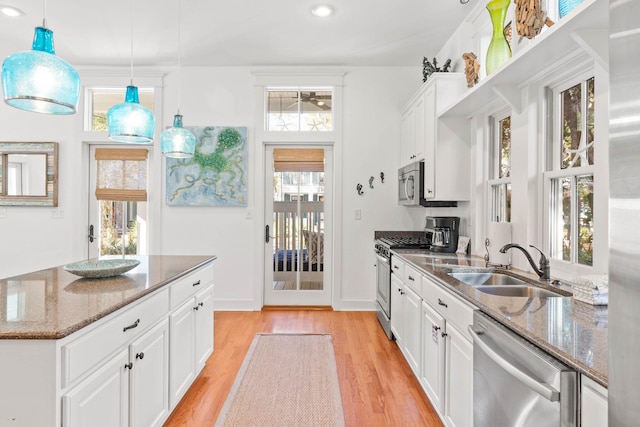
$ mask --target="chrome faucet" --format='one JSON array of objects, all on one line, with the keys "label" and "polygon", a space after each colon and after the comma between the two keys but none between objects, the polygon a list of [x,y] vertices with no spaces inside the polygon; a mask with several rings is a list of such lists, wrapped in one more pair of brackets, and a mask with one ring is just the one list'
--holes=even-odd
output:
[{"label": "chrome faucet", "polygon": [[535,265],[535,264],[531,256],[527,250],[519,244],[510,243],[503,246],[498,252],[505,254],[507,250],[512,248],[516,248],[522,251],[525,255],[531,266],[539,277],[540,279],[545,280],[550,280],[550,267],[548,258],[544,254],[541,250],[532,245],[529,245],[530,247],[535,249],[539,252],[541,256],[539,262],[539,267]]}]

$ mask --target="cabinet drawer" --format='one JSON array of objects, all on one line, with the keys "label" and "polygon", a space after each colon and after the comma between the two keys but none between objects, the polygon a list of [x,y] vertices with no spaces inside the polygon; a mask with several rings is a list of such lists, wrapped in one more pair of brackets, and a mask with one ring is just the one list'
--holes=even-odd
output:
[{"label": "cabinet drawer", "polygon": [[471,341],[471,337],[468,335],[467,326],[473,324],[473,311],[477,308],[450,292],[427,277],[422,277],[422,295],[424,299],[442,315],[445,317],[448,323],[452,323],[458,330],[463,332],[467,339]]},{"label": "cabinet drawer", "polygon": [[421,294],[421,274],[417,270],[410,266],[406,264],[405,271],[404,280],[405,284],[411,287],[417,294]]},{"label": "cabinet drawer", "polygon": [[63,387],[67,386],[77,379],[110,354],[129,342],[162,318],[168,316],[169,300],[169,289],[165,289],[143,301],[134,305],[111,319],[87,332],[80,332],[81,336],[61,348],[62,362],[62,377]]},{"label": "cabinet drawer", "polygon": [[170,287],[171,297],[171,309],[176,308],[187,299],[204,288],[213,281],[213,264],[211,263],[174,282]]},{"label": "cabinet drawer", "polygon": [[404,281],[405,271],[405,263],[399,259],[400,258],[396,256],[392,256],[391,259],[391,270],[400,280]]}]

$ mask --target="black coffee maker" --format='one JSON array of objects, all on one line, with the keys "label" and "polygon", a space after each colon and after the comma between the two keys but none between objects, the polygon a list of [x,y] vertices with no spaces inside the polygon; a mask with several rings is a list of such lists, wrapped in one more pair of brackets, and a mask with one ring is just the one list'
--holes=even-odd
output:
[{"label": "black coffee maker", "polygon": [[440,252],[452,253],[456,251],[457,249],[459,235],[460,217],[426,217],[425,229],[427,241],[429,242],[431,251]]}]

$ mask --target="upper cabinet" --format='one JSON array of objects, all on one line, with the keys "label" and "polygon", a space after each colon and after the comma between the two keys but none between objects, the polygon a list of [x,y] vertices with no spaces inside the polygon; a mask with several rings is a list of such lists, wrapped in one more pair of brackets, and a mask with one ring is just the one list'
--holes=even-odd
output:
[{"label": "upper cabinet", "polygon": [[[429,201],[458,201],[469,200],[469,179],[470,149],[467,142],[469,138],[467,134],[459,135],[461,129],[456,119],[437,120],[441,112],[464,94],[466,87],[466,80],[463,73],[433,73],[412,97],[401,113],[401,162],[403,166],[414,161],[424,160],[424,197]],[[468,128],[462,132],[469,133]]]},{"label": "upper cabinet", "polygon": [[516,113],[522,112],[521,89],[538,76],[546,72],[556,64],[569,60],[581,52],[587,52],[596,62],[608,70],[608,28],[609,2],[605,0],[584,0],[567,15],[559,20],[552,26],[516,50],[511,58],[505,62],[491,74],[487,76],[439,113],[439,117],[471,117],[497,98],[503,99]]}]

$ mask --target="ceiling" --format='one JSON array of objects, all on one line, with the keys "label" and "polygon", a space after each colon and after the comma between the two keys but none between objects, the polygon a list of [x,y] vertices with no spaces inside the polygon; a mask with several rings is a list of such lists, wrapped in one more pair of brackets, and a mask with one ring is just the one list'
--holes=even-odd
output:
[{"label": "ceiling", "polygon": [[17,18],[0,17],[0,54],[3,58],[14,52],[31,49],[34,27],[42,25],[46,1],[46,26],[53,31],[56,54],[76,66],[130,66],[132,38],[131,21],[133,1],[133,50],[134,66],[177,66],[179,50],[182,65],[191,66],[421,66],[423,56],[434,57],[454,30],[471,11],[478,0],[470,0],[466,5],[457,0],[326,0],[336,11],[331,17],[319,18],[310,13],[310,8],[323,0],[183,0],[179,19],[179,0],[0,0],[0,4],[11,5],[24,11],[27,15]]}]

